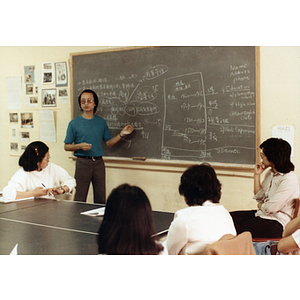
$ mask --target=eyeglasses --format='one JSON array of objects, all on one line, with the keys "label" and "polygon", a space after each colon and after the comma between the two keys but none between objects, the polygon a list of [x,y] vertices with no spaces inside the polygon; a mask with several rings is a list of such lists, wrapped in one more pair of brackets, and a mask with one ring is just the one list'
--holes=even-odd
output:
[{"label": "eyeglasses", "polygon": [[44,157],[44,161],[45,159],[48,163],[50,160],[50,154],[48,157]]},{"label": "eyeglasses", "polygon": [[260,157],[263,158],[267,156],[262,152],[260,152]]},{"label": "eyeglasses", "polygon": [[80,101],[81,103],[82,104],[86,104],[84,103],[90,104],[95,100],[91,99],[85,99],[87,100],[84,99]]}]

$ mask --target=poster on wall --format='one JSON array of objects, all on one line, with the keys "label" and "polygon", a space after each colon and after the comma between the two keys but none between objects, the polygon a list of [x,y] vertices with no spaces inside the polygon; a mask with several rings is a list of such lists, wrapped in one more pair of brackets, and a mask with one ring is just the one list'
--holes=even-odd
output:
[{"label": "poster on wall", "polygon": [[53,63],[51,62],[46,62],[42,64],[42,72],[43,84],[53,84],[54,80],[53,71],[54,73],[53,67]]},{"label": "poster on wall", "polygon": [[24,66],[24,73],[25,83],[34,83],[35,81],[35,66],[33,65],[29,65],[31,66]]},{"label": "poster on wall", "polygon": [[66,62],[61,62],[59,63],[55,63],[55,82],[56,86],[66,86],[68,85],[68,81],[67,66]]},{"label": "poster on wall", "polygon": [[54,111],[52,110],[40,110],[40,139],[45,142],[56,142],[56,131],[55,124]]},{"label": "poster on wall", "polygon": [[22,109],[22,96],[21,77],[19,76],[15,76],[17,77],[7,77],[6,79],[8,94],[8,109]]},{"label": "poster on wall", "polygon": [[272,129],[272,137],[279,138],[280,138],[288,142],[290,145],[292,149],[291,150],[291,157],[294,157],[294,127],[292,126],[274,126]]}]

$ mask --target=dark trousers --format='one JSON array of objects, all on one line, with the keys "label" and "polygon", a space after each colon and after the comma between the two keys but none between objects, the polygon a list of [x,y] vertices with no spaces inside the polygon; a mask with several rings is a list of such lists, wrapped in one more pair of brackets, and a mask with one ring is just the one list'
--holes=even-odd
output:
[{"label": "dark trousers", "polygon": [[103,159],[98,159],[94,160],[90,159],[77,157],[76,162],[75,176],[76,182],[76,188],[75,201],[79,201],[86,202],[86,200],[90,184],[92,182],[93,189],[94,203],[98,203],[105,204],[106,197],[105,174],[105,167]]},{"label": "dark trousers", "polygon": [[250,231],[253,237],[262,238],[273,238],[282,237],[283,227],[278,221],[265,219],[259,217],[255,217],[256,209],[251,211],[236,211],[230,213],[232,217],[237,233],[239,234],[245,231]]}]

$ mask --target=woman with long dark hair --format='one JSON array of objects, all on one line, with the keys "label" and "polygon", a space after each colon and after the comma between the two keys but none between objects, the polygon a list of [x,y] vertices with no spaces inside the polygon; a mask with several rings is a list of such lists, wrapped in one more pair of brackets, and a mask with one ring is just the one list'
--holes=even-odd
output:
[{"label": "woman with long dark hair", "polygon": [[131,186],[127,184],[123,184],[113,190],[112,191],[107,200],[103,221],[99,229],[98,246],[99,254],[132,255],[139,255],[146,254],[150,255],[163,254],[167,254],[161,243],[158,242],[153,236],[156,232],[154,226],[151,205],[147,196],[142,189],[136,186]]},{"label": "woman with long dark hair", "polygon": [[[253,237],[280,238],[285,226],[291,219],[293,208],[293,200],[299,197],[299,182],[294,170],[294,164],[290,161],[291,151],[291,146],[287,141],[277,138],[269,138],[260,145],[261,153],[261,162],[255,166],[254,173],[254,198],[257,202],[257,210],[230,212],[235,224],[235,226],[238,234],[245,231],[250,231]],[[262,181],[261,176],[264,171],[266,173]]]},{"label": "woman with long dark hair", "polygon": [[19,160],[19,166],[21,167],[13,176],[6,187],[3,190],[3,197],[5,202],[13,201],[17,199],[46,196],[50,194],[57,195],[69,192],[74,188],[76,184],[75,179],[70,176],[64,169],[53,163],[49,162],[50,158],[49,149],[47,145],[40,141],[35,141],[28,145]]}]

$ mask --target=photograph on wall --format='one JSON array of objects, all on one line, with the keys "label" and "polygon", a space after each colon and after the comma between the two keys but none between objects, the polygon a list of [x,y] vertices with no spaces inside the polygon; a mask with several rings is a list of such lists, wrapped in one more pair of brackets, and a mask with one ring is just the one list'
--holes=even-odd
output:
[{"label": "photograph on wall", "polygon": [[66,86],[68,85],[68,81],[67,66],[66,62],[61,62],[59,63],[55,63],[55,82],[56,86]]},{"label": "photograph on wall", "polygon": [[68,93],[69,95],[68,90],[67,88],[61,88],[59,89],[58,90],[58,99],[60,103],[67,103],[69,100]]},{"label": "photograph on wall", "polygon": [[33,65],[29,65],[31,66],[24,66],[25,79],[25,83],[31,83],[35,82],[35,66]]},{"label": "photograph on wall", "polygon": [[34,90],[34,88],[33,84],[26,84],[26,94],[28,95],[33,94]]},{"label": "photograph on wall", "polygon": [[25,100],[26,105],[31,107],[35,107],[38,106],[38,97],[36,96],[29,96],[31,97],[26,97]]},{"label": "photograph on wall", "polygon": [[24,152],[27,146],[28,145],[20,145],[21,151]]},{"label": "photograph on wall", "polygon": [[12,127],[11,130],[11,139],[13,140],[17,140],[17,128],[16,127]]},{"label": "photograph on wall", "polygon": [[30,140],[30,133],[28,132],[20,132],[20,139],[21,141],[25,141],[29,142]]},{"label": "photograph on wall", "polygon": [[9,117],[10,121],[11,124],[15,124],[18,123],[18,113],[9,113]]},{"label": "photograph on wall", "polygon": [[55,107],[57,102],[56,97],[56,89],[43,89],[42,92],[42,107]]},{"label": "photograph on wall", "polygon": [[33,128],[33,113],[21,113],[21,128]]},{"label": "photograph on wall", "polygon": [[42,72],[43,84],[53,84],[54,79],[53,76],[53,63],[51,62],[45,62],[47,63],[43,63],[42,68]]},{"label": "photograph on wall", "polygon": [[10,145],[10,151],[13,152],[18,152],[18,143],[14,142],[11,142]]}]

